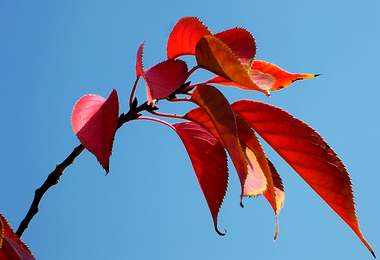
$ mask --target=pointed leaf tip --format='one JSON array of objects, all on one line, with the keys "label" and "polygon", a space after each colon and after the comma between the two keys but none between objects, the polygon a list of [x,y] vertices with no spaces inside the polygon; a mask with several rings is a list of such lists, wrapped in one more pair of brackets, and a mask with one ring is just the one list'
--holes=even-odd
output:
[{"label": "pointed leaf tip", "polygon": [[[250,70],[250,74],[253,78],[257,77],[257,83],[261,88],[273,91],[279,90],[289,86],[289,85],[298,80],[314,78],[320,75],[318,74],[298,74],[288,73],[287,71],[283,70],[275,65],[267,62],[255,60],[252,64]],[[261,80],[265,78],[265,80]],[[273,80],[270,79],[273,78]]]},{"label": "pointed leaf tip", "polygon": [[208,205],[214,224],[215,230],[220,235],[224,235],[217,228],[217,217],[227,190],[228,180],[228,176],[227,157],[225,151],[216,138],[205,129],[196,123],[190,122],[181,122],[173,125],[182,141],[190,158],[191,162],[199,184]]},{"label": "pointed leaf tip", "polygon": [[231,104],[235,112],[241,117],[273,148],[304,180],[309,185],[349,226],[368,249],[373,252],[371,248],[361,233],[356,215],[351,180],[345,167],[334,151],[330,148],[318,133],[305,123],[295,118],[288,113],[276,107],[260,102],[242,100]]},{"label": "pointed leaf tip", "polygon": [[85,148],[95,155],[99,162],[108,174],[109,166],[109,159],[111,155],[114,138],[117,130],[119,117],[119,103],[116,90],[113,90],[107,100],[98,95],[87,95],[83,97],[75,104],[71,119],[73,128],[78,138]]},{"label": "pointed leaf tip", "polygon": [[218,235],[223,236],[225,236],[227,234],[227,230],[225,229],[224,228],[224,233],[220,232],[218,228],[217,227],[216,225],[215,227],[215,231],[216,231]]}]

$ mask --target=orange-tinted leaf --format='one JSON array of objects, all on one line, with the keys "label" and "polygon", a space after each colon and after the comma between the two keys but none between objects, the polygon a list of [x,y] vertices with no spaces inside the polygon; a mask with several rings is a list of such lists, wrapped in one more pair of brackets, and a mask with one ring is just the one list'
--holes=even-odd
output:
[{"label": "orange-tinted leaf", "polygon": [[195,47],[198,42],[203,36],[212,34],[207,28],[198,18],[192,17],[185,17],[180,19],[174,27],[169,37],[167,45],[167,55],[168,59],[173,59],[180,56],[185,55],[195,55]]},{"label": "orange-tinted leaf", "polygon": [[257,196],[263,194],[265,190],[269,190],[274,197],[274,190],[273,183],[269,167],[267,163],[267,159],[258,139],[252,129],[248,126],[246,122],[238,116],[236,116],[238,135],[243,148],[246,147],[246,152],[245,153],[247,157],[247,149],[249,149],[248,155],[252,158],[247,158],[248,164],[248,175],[245,182],[243,196]]},{"label": "orange-tinted leaf", "polygon": [[[263,90],[268,91],[273,91],[278,90],[284,88],[288,86],[295,81],[304,79],[313,78],[318,76],[318,74],[292,74],[285,71],[272,64],[262,61],[254,60],[248,72],[251,79],[257,86]],[[245,88],[242,85],[219,76],[217,76],[204,83],[212,83],[222,85],[233,86],[241,88]]]},{"label": "orange-tinted leaf", "polygon": [[166,60],[145,71],[145,78],[147,85],[147,98],[149,103],[156,99],[165,98],[176,90],[186,81],[188,74],[187,66],[185,62],[181,60]]},{"label": "orange-tinted leaf", "polygon": [[73,128],[78,138],[85,148],[95,155],[99,162],[108,174],[109,164],[109,160],[112,150],[113,142],[118,125],[119,111],[119,104],[116,90],[113,90],[107,100],[100,96],[96,95],[87,95],[83,97],[75,104],[71,119]]},{"label": "orange-tinted leaf", "polygon": [[248,169],[247,176],[244,185],[243,192],[243,196],[258,196],[263,194],[267,187],[267,181],[265,175],[260,167],[256,156],[254,152],[247,146],[243,143],[241,143],[241,146],[244,153],[246,157]]},{"label": "orange-tinted leaf", "polygon": [[211,35],[206,35],[199,41],[196,47],[196,58],[198,65],[230,81],[237,83],[236,87],[237,86],[244,89],[255,90],[260,91],[268,95],[268,91],[262,89],[253,82],[246,69],[229,47],[216,37]]},{"label": "orange-tinted leaf", "polygon": [[0,260],[31,260],[35,259],[33,255],[29,249],[13,231],[4,217],[0,213]]},{"label": "orange-tinted leaf", "polygon": [[255,41],[251,33],[244,29],[240,28],[234,28],[215,34],[215,36],[225,43],[238,58],[243,66],[247,66],[249,68],[255,56],[256,52],[256,46]]},{"label": "orange-tinted leaf", "polygon": [[362,235],[359,227],[356,215],[350,177],[344,165],[334,152],[322,138],[322,137],[306,124],[280,109],[263,103],[251,101],[243,100],[232,104],[234,111],[248,123],[309,185],[351,228],[370,251],[373,253],[371,248]]},{"label": "orange-tinted leaf", "polygon": [[202,109],[198,108],[190,111],[185,115],[186,118],[201,125],[214,135],[228,152],[239,176],[242,188],[242,196],[244,184],[247,174],[247,162],[239,142],[235,117],[233,110],[231,108],[229,103],[219,90],[212,86],[206,85],[199,85],[194,91],[192,95],[191,100],[200,106]]},{"label": "orange-tinted leaf", "polygon": [[[274,65],[267,62],[255,60],[252,64],[250,71],[250,74],[253,79],[261,88],[266,89],[272,91],[278,90],[286,87],[293,83],[294,81],[299,80],[317,77],[319,75],[313,74],[292,74],[285,71]],[[268,79],[273,77],[274,83],[269,80],[261,80],[264,79]],[[254,80],[256,76],[257,80]]]},{"label": "orange-tinted leaf", "polygon": [[[256,196],[262,194],[262,192],[272,207],[275,213],[276,217],[276,225],[275,240],[278,233],[278,215],[283,204],[284,199],[284,195],[283,191],[282,182],[277,172],[272,163],[268,160],[260,143],[256,135],[252,129],[247,124],[243,119],[238,116],[236,116],[237,123],[240,141],[242,143],[249,147],[254,155],[254,159],[250,160],[248,158],[248,162],[256,163],[256,171],[252,172],[249,167],[248,175],[245,183],[244,190],[244,196]],[[262,186],[265,185],[266,190],[258,192],[254,189],[250,188],[250,186],[254,187],[254,185],[249,185],[250,182],[257,182],[262,176],[266,177],[265,178],[265,182],[262,182]]]},{"label": "orange-tinted leaf", "polygon": [[190,158],[200,186],[209,207],[214,223],[214,227],[218,234],[225,235],[217,229],[217,217],[220,209],[227,189],[228,181],[228,174],[227,159],[225,151],[216,138],[202,127],[192,122],[182,122],[173,125],[185,146]]},{"label": "orange-tinted leaf", "polygon": [[278,216],[285,200],[284,189],[280,176],[274,166],[270,160],[267,160],[270,170],[273,182],[275,195],[275,200],[273,200],[273,197],[269,190],[265,191],[264,195],[265,197],[271,205],[274,211],[275,211],[276,219],[276,230],[274,238],[274,240],[276,240],[278,233],[279,228],[278,227]]}]

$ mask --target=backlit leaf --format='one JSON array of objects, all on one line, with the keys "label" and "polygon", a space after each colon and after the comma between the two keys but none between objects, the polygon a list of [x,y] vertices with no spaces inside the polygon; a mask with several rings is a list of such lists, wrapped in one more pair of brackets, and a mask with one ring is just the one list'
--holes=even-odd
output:
[{"label": "backlit leaf", "polygon": [[256,90],[264,93],[268,95],[270,93],[266,90],[262,89],[254,83],[248,73],[248,71],[239,60],[237,56],[233,53],[229,47],[219,39],[217,37],[210,35],[206,35],[199,41],[196,47],[196,58],[198,65],[232,82],[237,83],[236,86],[245,89],[252,90]]},{"label": "backlit leaf", "polygon": [[276,240],[278,233],[279,229],[278,224],[278,216],[280,212],[284,202],[285,198],[284,189],[281,177],[280,176],[274,166],[270,160],[267,160],[270,170],[273,182],[275,195],[274,200],[272,195],[268,189],[264,193],[265,198],[266,198],[271,205],[274,211],[275,211],[276,219],[276,230],[274,238],[274,240]]},{"label": "backlit leaf", "polygon": [[246,146],[245,153],[247,157],[247,151],[250,158],[247,158],[248,164],[248,174],[245,183],[243,196],[255,196],[262,195],[267,188],[272,194],[274,199],[274,189],[271,175],[269,167],[267,163],[267,159],[258,139],[253,131],[247,124],[244,120],[237,116],[236,118],[239,138],[244,150]]},{"label": "backlit leaf", "polygon": [[242,188],[242,196],[244,184],[247,174],[247,162],[239,141],[235,116],[233,111],[229,103],[219,90],[212,86],[206,85],[199,85],[194,91],[191,97],[192,101],[200,106],[201,108],[191,110],[184,116],[188,119],[201,125],[214,135],[228,152],[239,176]]},{"label": "backlit leaf", "polygon": [[[249,69],[248,73],[254,83],[259,87],[264,90],[269,91],[273,91],[281,89],[286,87],[293,83],[294,81],[299,80],[317,77],[319,74],[292,74],[285,71],[272,64],[263,61],[259,61],[255,60],[252,64],[250,69]],[[207,83],[212,83],[222,85],[233,86],[241,88],[244,88],[244,86],[232,81],[222,77],[218,76],[204,82]]]},{"label": "backlit leaf", "polygon": [[4,217],[0,213],[0,260],[33,260],[35,259],[33,255],[28,248],[14,232]]},{"label": "backlit leaf", "polygon": [[350,177],[344,165],[334,152],[322,138],[322,137],[306,124],[280,109],[267,104],[252,101],[242,100],[231,104],[235,112],[241,117],[273,148],[304,180],[351,228],[368,249],[373,253],[371,248],[362,235],[359,227],[356,215]]},{"label": "backlit leaf", "polygon": [[144,80],[146,80],[143,67],[143,62],[142,57],[143,59],[143,54],[145,42],[143,42],[139,47],[138,52],[137,50],[136,61],[136,76],[138,77],[143,76]]},{"label": "backlit leaf", "polygon": [[211,35],[211,32],[207,28],[198,18],[192,17],[185,17],[180,19],[174,27],[169,37],[167,45],[167,55],[168,59],[174,59],[180,56],[185,55],[195,55],[195,49],[196,45],[201,38],[206,35]]},{"label": "backlit leaf", "polygon": [[[256,135],[243,119],[236,115],[236,118],[240,142],[249,148],[254,155],[253,158],[247,158],[249,165],[256,165],[255,171],[249,170],[253,167],[248,167],[248,175],[244,187],[244,196],[255,196],[263,194],[274,210],[276,217],[276,225],[275,240],[278,233],[278,215],[283,204],[284,196],[282,182],[278,174],[273,165],[267,158],[261,145]],[[254,189],[255,185],[250,185],[251,182],[256,183],[264,178],[261,177],[264,175],[265,181],[261,181],[261,185],[258,186],[266,189],[265,190],[259,189]]]},{"label": "backlit leaf", "polygon": [[109,160],[112,150],[113,142],[118,125],[119,113],[119,104],[116,90],[113,90],[107,100],[97,95],[87,95],[83,97],[75,104],[71,119],[73,128],[78,138],[85,148],[95,155],[99,162],[108,174],[109,166]]},{"label": "backlit leaf", "polygon": [[247,66],[249,68],[255,56],[256,52],[256,46],[255,41],[251,33],[244,29],[240,28],[233,28],[213,35],[218,38],[225,43],[238,58],[243,66]]},{"label": "backlit leaf", "polygon": [[149,103],[152,103],[154,99],[159,99],[164,98],[171,94],[181,86],[186,80],[188,76],[188,70],[187,65],[184,61],[180,60],[167,60],[160,63],[145,71],[144,72],[143,64],[142,55],[143,57],[144,41],[140,46],[137,53],[136,62],[136,73],[137,77],[142,76],[145,81],[147,85],[147,98]]},{"label": "backlit leaf", "polygon": [[185,62],[181,60],[166,60],[145,71],[145,78],[147,85],[147,95],[149,103],[156,99],[160,99],[166,97],[177,90],[186,81],[188,74],[187,66]]},{"label": "backlit leaf", "polygon": [[250,72],[252,79],[255,75],[258,78],[273,77],[274,79],[273,84],[270,80],[258,82],[253,79],[261,88],[266,89],[272,91],[278,90],[286,87],[293,83],[294,81],[299,80],[311,78],[318,76],[317,74],[292,74],[285,71],[274,65],[267,62],[255,60],[250,68]]},{"label": "backlit leaf", "polygon": [[225,235],[217,229],[217,218],[227,189],[228,181],[228,176],[227,159],[225,151],[216,138],[202,127],[192,122],[182,122],[173,125],[185,146],[190,158],[200,186],[209,207],[213,220],[215,229],[219,235]]}]

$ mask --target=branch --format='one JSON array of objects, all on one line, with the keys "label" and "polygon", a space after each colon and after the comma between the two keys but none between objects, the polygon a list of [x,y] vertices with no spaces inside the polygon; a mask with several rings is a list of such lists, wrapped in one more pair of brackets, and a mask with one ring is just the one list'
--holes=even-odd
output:
[{"label": "branch", "polygon": [[[15,234],[20,238],[28,226],[33,217],[38,213],[39,209],[39,204],[43,196],[49,188],[57,184],[60,178],[63,174],[65,169],[74,162],[75,158],[79,156],[85,148],[82,144],[81,144],[74,148],[74,149],[71,153],[62,163],[57,165],[54,171],[50,173],[45,181],[40,188],[35,190],[35,195],[29,210],[25,217],[20,224]],[[125,123],[129,121],[133,120],[137,118],[142,114],[138,114],[145,110],[150,110],[153,108],[145,102],[145,103],[137,107],[133,108],[126,114],[122,113],[119,117],[118,128],[119,128]]]},{"label": "branch", "polygon": [[47,190],[51,187],[58,183],[60,177],[63,173],[65,168],[72,164],[74,161],[74,159],[86,148],[81,144],[74,148],[74,149],[70,155],[60,164],[58,164],[53,172],[51,172],[45,181],[40,188],[36,189],[34,199],[29,210],[27,214],[16,231],[16,235],[20,238],[23,233],[28,226],[33,217],[37,214],[40,201]]}]

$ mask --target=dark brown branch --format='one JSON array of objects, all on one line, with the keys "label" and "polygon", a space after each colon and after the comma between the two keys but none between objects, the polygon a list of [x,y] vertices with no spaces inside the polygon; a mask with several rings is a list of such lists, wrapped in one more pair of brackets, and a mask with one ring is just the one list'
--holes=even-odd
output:
[{"label": "dark brown branch", "polygon": [[[20,224],[16,232],[17,237],[21,237],[23,233],[26,229],[33,218],[39,211],[39,204],[43,196],[49,188],[57,184],[65,169],[74,162],[75,158],[80,155],[85,148],[82,144],[76,146],[70,155],[60,164],[57,165],[54,171],[50,173],[45,181],[40,188],[35,190],[35,195],[29,210],[27,214]],[[118,127],[119,128],[125,123],[139,117],[139,113],[143,111],[152,109],[152,106],[145,103],[131,110],[126,114],[122,113],[119,118]]]},{"label": "dark brown branch", "polygon": [[36,189],[34,198],[30,208],[27,214],[16,231],[16,236],[20,237],[28,226],[33,217],[37,214],[40,201],[42,197],[48,189],[58,183],[59,180],[64,171],[64,169],[73,163],[75,158],[86,148],[81,144],[74,148],[74,149],[70,155],[60,164],[58,164],[53,172],[51,172],[45,181],[40,188]]}]

